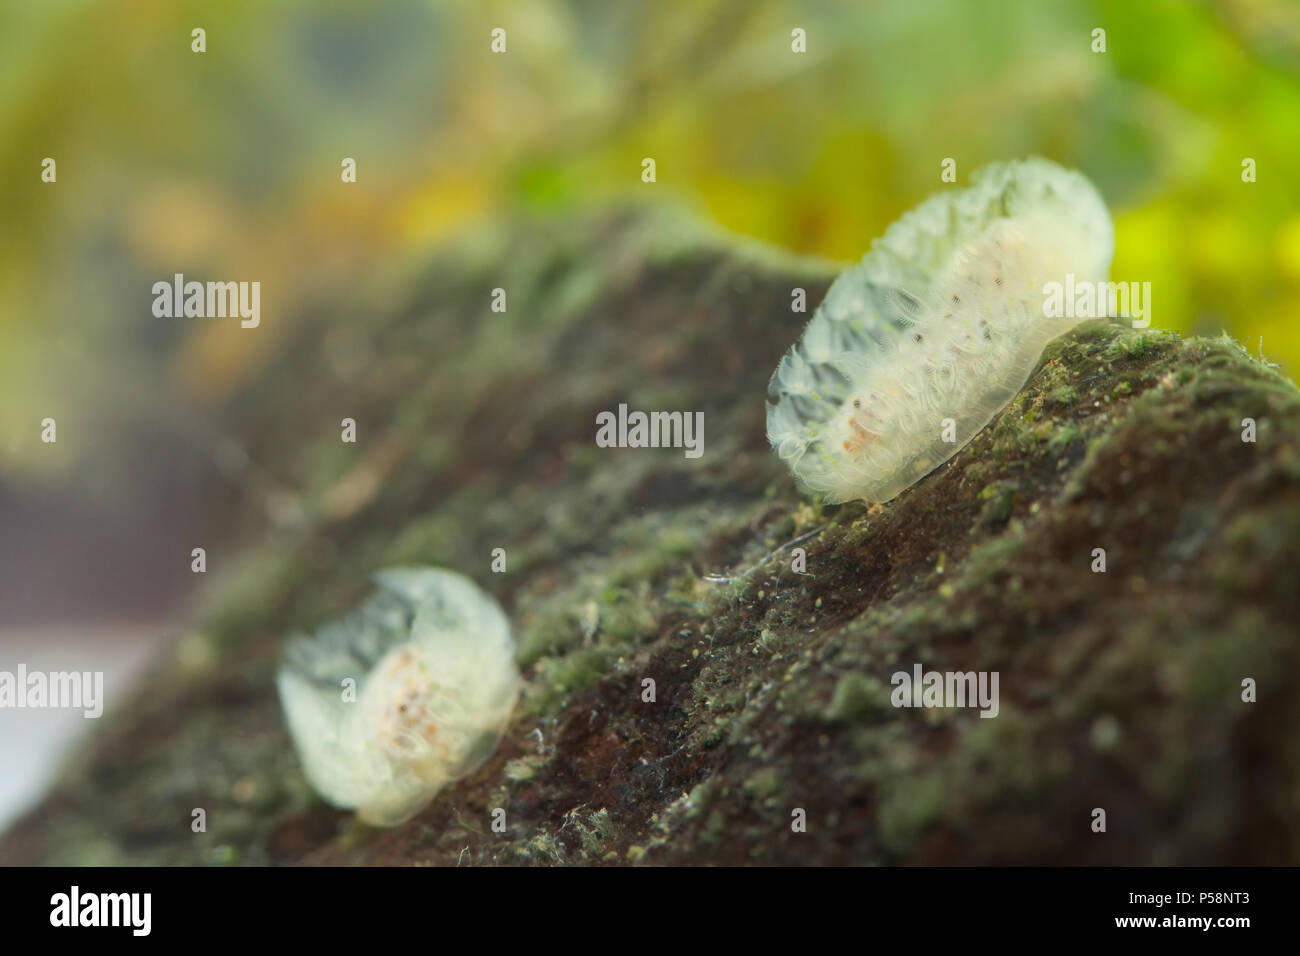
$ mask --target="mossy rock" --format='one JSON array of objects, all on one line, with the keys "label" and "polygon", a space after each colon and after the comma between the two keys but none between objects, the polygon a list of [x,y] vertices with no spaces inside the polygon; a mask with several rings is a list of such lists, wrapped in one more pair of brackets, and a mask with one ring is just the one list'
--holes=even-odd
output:
[{"label": "mossy rock", "polygon": [[[5,863],[213,864],[986,863],[1220,864],[1300,862],[1300,588],[1300,391],[1237,343],[1092,322],[1052,343],[1025,389],[965,450],[884,507],[806,502],[765,442],[763,395],[769,375],[808,317],[789,311],[793,286],[819,302],[835,269],[707,232],[684,216],[636,209],[561,222],[511,223],[425,260],[401,263],[356,302],[325,309],[233,405],[231,428],[266,473],[238,507],[280,516],[234,571],[215,583],[185,636],[128,706],[106,716],[46,800],[0,839]],[[372,571],[397,562],[447,565],[468,574],[503,601],[516,630],[527,687],[512,724],[493,758],[402,827],[374,831],[323,805],[306,786],[280,716],[272,678],[283,636],[346,610],[367,593]],[[620,404],[704,411],[706,451],[595,449],[595,415]],[[894,709],[888,699],[891,675],[916,663],[937,671],[998,671],[1001,701],[996,719],[969,709]],[[361,440],[340,452],[336,422],[355,417]],[[784,543],[801,538],[808,566],[799,574]],[[491,288],[510,290],[506,315],[488,310]],[[489,572],[496,547],[508,552],[507,573]],[[207,810],[207,832],[191,832],[193,808]],[[496,807],[506,809],[508,833],[489,827]],[[1094,808],[1106,810],[1107,832],[1092,832]],[[1258,702],[1242,701],[1245,679],[1258,682]],[[642,700],[643,679],[656,681],[656,701]],[[1243,442],[1243,419],[1255,421],[1255,442]]]}]

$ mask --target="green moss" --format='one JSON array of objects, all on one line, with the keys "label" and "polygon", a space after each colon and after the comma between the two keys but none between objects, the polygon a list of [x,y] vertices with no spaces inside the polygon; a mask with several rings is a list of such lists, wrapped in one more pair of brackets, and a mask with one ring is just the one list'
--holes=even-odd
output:
[{"label": "green moss", "polygon": [[1046,393],[1044,400],[1047,404],[1062,407],[1071,407],[1078,397],[1077,390],[1071,385],[1067,383],[1056,386]]},{"label": "green moss", "polygon": [[619,828],[607,809],[602,808],[591,813],[574,812],[566,815],[565,828],[571,829],[577,833],[582,854],[590,858],[600,858],[609,850],[618,838]]},{"label": "green moss", "polygon": [[660,582],[668,574],[676,570],[701,548],[709,533],[708,526],[689,521],[657,529],[653,536],[639,542],[635,541],[629,543],[633,549],[628,556],[617,562],[609,571],[609,583],[615,587],[627,587],[635,584]]},{"label": "green moss", "polygon": [[1154,329],[1142,330],[1121,327],[1122,331],[1114,337],[1102,354],[1107,361],[1148,357],[1178,340],[1178,336],[1174,333]]},{"label": "green moss", "polygon": [[701,836],[702,841],[709,846],[716,846],[726,838],[727,822],[725,815],[719,810],[711,811]]},{"label": "green moss", "polygon": [[881,803],[878,814],[879,837],[883,846],[897,856],[905,856],[928,826],[941,815],[947,803],[949,791],[947,783],[941,773],[925,773],[907,781],[900,780]]},{"label": "green moss", "polygon": [[576,611],[571,608],[559,608],[537,618],[523,632],[518,639],[519,649],[516,658],[521,669],[531,667],[544,657],[562,654],[579,645],[582,639],[582,626],[577,618]]},{"label": "green moss", "polygon": [[[78,864],[456,863],[1120,863],[1293,862],[1300,857],[1300,829],[1288,802],[1300,786],[1297,682],[1295,566],[1300,566],[1300,393],[1232,341],[1192,339],[1094,321],[1050,343],[1027,387],[966,450],[881,508],[802,497],[763,440],[762,395],[775,360],[804,324],[787,309],[789,287],[825,288],[827,269],[709,244],[698,233],[634,218],[503,228],[403,277],[400,296],[382,295],[359,317],[384,369],[364,383],[367,420],[389,422],[406,453],[351,516],[327,516],[315,503],[352,466],[333,434],[305,434],[301,426],[332,395],[315,338],[295,343],[239,401],[257,414],[243,423],[251,458],[298,493],[275,496],[284,526],[215,582],[193,635],[122,711],[106,716],[47,804],[0,844],[5,860]],[[378,566],[407,562],[452,564],[494,590],[512,617],[525,696],[496,754],[396,833],[355,826],[311,794],[286,735],[272,687],[282,637],[355,605]],[[589,412],[627,400],[630,381],[641,397],[709,411],[709,453],[701,460],[593,448]],[[888,702],[888,675],[918,662],[938,670],[1000,671],[1002,713],[994,720],[955,710],[896,711]],[[1097,841],[1079,822],[1080,793],[1093,805],[1122,806],[1131,824],[1123,840]],[[501,323],[481,322],[484,289],[509,283],[511,311]],[[820,528],[807,542],[808,574],[795,575],[785,543]],[[323,315],[320,337],[356,326],[356,309]],[[510,835],[488,837],[491,808],[509,808]],[[196,804],[209,808],[209,833],[191,835],[187,815]],[[1259,421],[1259,442],[1243,447],[1238,422],[1247,414]],[[809,833],[789,835],[790,807],[809,809]],[[1094,546],[1108,548],[1108,574],[1087,571]],[[1259,703],[1239,700],[1243,676],[1260,680]],[[640,677],[657,680],[656,706],[640,704]],[[507,548],[507,574],[486,570],[495,546]]]},{"label": "green moss", "polygon": [[1018,485],[1015,481],[1005,480],[990,484],[979,493],[978,500],[983,504],[975,526],[983,531],[997,530],[1004,526],[1011,517]]},{"label": "green moss", "polygon": [[528,688],[531,697],[529,704],[532,712],[539,713],[552,709],[556,704],[573,695],[584,691],[605,675],[609,668],[611,657],[611,652],[602,647],[588,647],[575,650],[561,657],[546,658],[538,663],[534,669],[534,676]]},{"label": "green moss", "polygon": [[836,684],[834,694],[825,711],[825,718],[830,721],[855,722],[863,719],[888,713],[890,709],[889,689],[876,678],[858,673],[850,673],[842,676]]},{"label": "green moss", "polygon": [[760,770],[748,779],[745,784],[745,791],[761,801],[767,801],[775,799],[783,790],[783,781],[780,773],[775,768],[765,768]]},{"label": "green moss", "polygon": [[1062,423],[1053,430],[1047,444],[1047,452],[1053,456],[1061,456],[1067,453],[1083,436],[1083,429],[1071,423]]}]

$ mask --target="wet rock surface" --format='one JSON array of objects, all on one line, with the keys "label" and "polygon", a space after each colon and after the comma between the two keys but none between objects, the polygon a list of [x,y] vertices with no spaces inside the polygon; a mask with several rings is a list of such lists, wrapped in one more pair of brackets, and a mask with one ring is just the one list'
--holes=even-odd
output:
[{"label": "wet rock surface", "polygon": [[[769,375],[808,317],[789,310],[794,286],[818,303],[836,269],[711,234],[684,216],[635,210],[495,229],[425,259],[403,263],[349,302],[326,307],[227,409],[250,466],[231,520],[265,520],[259,545],[228,559],[169,656],[127,704],[106,715],[46,800],[0,838],[0,860],[9,863],[199,864],[1022,863],[1194,864],[1300,862],[1300,595],[1300,391],[1239,344],[1093,322],[1052,343],[1023,392],[958,455],[885,506],[823,505],[800,494],[765,440],[763,396]],[[376,831],[321,803],[304,781],[275,698],[274,673],[283,639],[351,608],[369,592],[372,571],[401,563],[446,566],[471,576],[504,604],[517,638],[525,692],[495,756],[405,825]],[[596,415],[619,407],[704,412],[705,450],[596,448]],[[975,708],[894,708],[891,674],[924,670],[999,672],[999,715],[985,720]],[[357,420],[357,444],[339,442],[341,418]],[[493,548],[506,549],[507,573],[490,571]],[[193,808],[206,809],[207,832],[191,832]],[[508,292],[506,313],[488,308],[496,287]],[[1092,832],[1094,808],[1106,810],[1107,832]],[[1242,701],[1244,679],[1258,682],[1257,702]],[[506,833],[491,830],[495,808],[506,810]],[[1242,441],[1245,418],[1255,420],[1256,442]]]}]

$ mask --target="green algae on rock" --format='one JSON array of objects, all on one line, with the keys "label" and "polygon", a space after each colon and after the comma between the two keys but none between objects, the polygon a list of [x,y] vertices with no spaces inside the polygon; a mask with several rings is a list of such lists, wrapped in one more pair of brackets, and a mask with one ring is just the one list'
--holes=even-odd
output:
[{"label": "green algae on rock", "polygon": [[[1052,341],[1022,390],[965,449],[891,503],[875,509],[805,499],[764,441],[763,405],[754,400],[803,323],[789,308],[792,286],[820,296],[837,270],[643,212],[510,225],[471,258],[460,244],[380,278],[371,307],[328,307],[238,399],[230,428],[267,472],[303,495],[303,526],[269,529],[236,577],[211,593],[174,661],[145,683],[125,708],[107,711],[46,801],[0,838],[4,863],[509,865],[710,864],[1296,864],[1300,858],[1300,647],[1294,622],[1300,619],[1300,391],[1238,343],[1089,321]],[[370,571],[400,563],[464,568],[508,610],[520,645],[521,699],[493,755],[401,826],[376,830],[322,804],[304,779],[273,690],[283,634],[342,616],[365,598]],[[351,465],[335,456],[337,433],[302,427],[344,392],[410,450],[363,508],[343,519],[313,508]],[[698,460],[593,449],[590,416],[621,401],[653,407],[652,389],[708,416],[711,451]],[[921,660],[930,669],[1001,671],[1000,715],[894,709],[888,703],[889,673]],[[376,358],[352,377],[325,373],[330,335],[364,338]],[[510,329],[481,321],[485,289],[511,287]],[[764,555],[808,533],[806,574]],[[1111,832],[1092,833],[1088,812],[1106,806]],[[489,574],[489,554],[507,548],[510,573]],[[207,832],[190,831],[193,807],[209,807]],[[1258,702],[1241,701],[1242,678],[1259,680]],[[657,702],[641,701],[642,678],[657,680]],[[806,810],[807,832],[790,832],[792,809]],[[1090,571],[1096,547],[1107,549],[1107,573]],[[1256,443],[1240,440],[1244,417],[1257,421]],[[491,831],[493,809],[506,810],[507,832]]]}]

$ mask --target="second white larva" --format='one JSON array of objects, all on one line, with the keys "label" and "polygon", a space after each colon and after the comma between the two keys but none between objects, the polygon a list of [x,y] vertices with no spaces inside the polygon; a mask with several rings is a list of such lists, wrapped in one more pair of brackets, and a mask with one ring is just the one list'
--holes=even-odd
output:
[{"label": "second white larva", "polygon": [[936,194],[893,224],[858,264],[837,278],[796,344],[785,355],[770,381],[767,408],[768,439],[805,489],[823,494],[828,502],[887,501],[943,463],[970,441],[1025,384],[1046,344],[1082,319],[1045,317],[1044,284],[1051,282],[1105,281],[1113,254],[1113,225],[1103,200],[1085,176],[1040,158],[990,165],[973,175],[970,188]]},{"label": "second white larva", "polygon": [[492,752],[509,721],[520,683],[508,621],[496,601],[462,575],[435,568],[398,568],[376,574],[379,590],[356,610],[320,628],[314,636],[298,636],[289,642],[276,680],[286,720],[310,784],[332,805],[356,810],[363,821],[384,827],[400,823],[421,809],[445,785],[473,771]]}]

